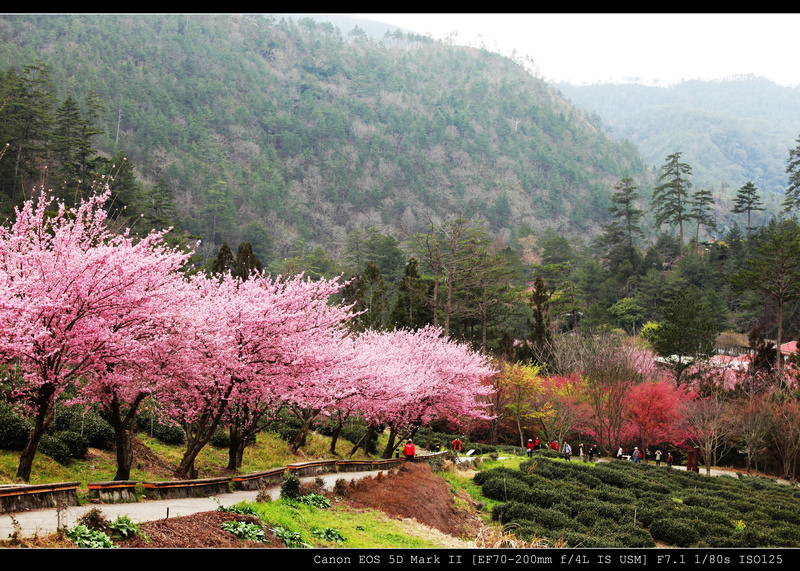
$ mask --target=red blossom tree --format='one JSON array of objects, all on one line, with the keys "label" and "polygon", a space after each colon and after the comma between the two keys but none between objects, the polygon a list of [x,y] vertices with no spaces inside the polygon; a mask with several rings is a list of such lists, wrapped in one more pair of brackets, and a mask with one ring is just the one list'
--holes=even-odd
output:
[{"label": "red blossom tree", "polygon": [[626,439],[637,443],[644,451],[649,445],[669,441],[676,443],[683,440],[679,433],[679,428],[681,404],[692,398],[691,394],[668,379],[649,381],[633,386],[629,391],[627,417],[629,424],[629,432]]}]

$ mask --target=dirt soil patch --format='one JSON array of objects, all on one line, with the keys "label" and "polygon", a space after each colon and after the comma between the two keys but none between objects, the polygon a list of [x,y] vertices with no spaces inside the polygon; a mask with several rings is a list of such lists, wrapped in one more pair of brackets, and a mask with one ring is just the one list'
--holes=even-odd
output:
[{"label": "dirt soil patch", "polygon": [[[369,508],[382,511],[388,515],[396,518],[414,521],[456,538],[475,538],[483,526],[475,511],[458,507],[449,485],[446,481],[434,475],[429,464],[415,463],[402,465],[397,471],[384,476],[380,473],[376,476],[353,481],[347,486],[337,487],[336,494],[341,495],[352,508]],[[467,496],[461,504],[472,505],[471,500]]]},{"label": "dirt soil patch", "polygon": [[227,521],[237,521],[262,525],[255,516],[218,512],[203,512],[194,515],[142,523],[141,530],[149,539],[137,538],[119,543],[120,547],[137,548],[233,548],[250,547],[254,548],[275,547],[284,547],[283,543],[273,537],[269,529],[264,529],[268,542],[241,541],[233,534],[222,529],[222,524]]}]

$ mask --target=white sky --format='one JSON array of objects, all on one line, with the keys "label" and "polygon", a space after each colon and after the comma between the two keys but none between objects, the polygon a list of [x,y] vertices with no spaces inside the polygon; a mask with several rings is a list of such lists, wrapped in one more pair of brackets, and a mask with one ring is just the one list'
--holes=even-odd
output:
[{"label": "white sky", "polygon": [[478,33],[489,48],[509,56],[513,48],[522,56],[529,55],[538,67],[541,76],[548,81],[565,81],[577,84],[609,81],[637,77],[643,82],[657,81],[662,85],[676,83],[684,79],[719,79],[742,74],[762,76],[782,85],[800,85],[800,69],[796,39],[800,25],[800,14],[541,14],[529,13],[507,14],[383,14],[352,14],[391,24],[442,39],[457,30],[456,43],[476,45]]}]

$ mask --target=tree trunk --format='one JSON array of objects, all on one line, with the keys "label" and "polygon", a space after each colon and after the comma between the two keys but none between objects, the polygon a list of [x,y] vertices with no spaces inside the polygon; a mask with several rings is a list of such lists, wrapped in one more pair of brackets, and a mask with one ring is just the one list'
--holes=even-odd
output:
[{"label": "tree trunk", "polygon": [[115,433],[115,442],[117,465],[117,470],[113,480],[120,481],[129,480],[133,458],[133,453],[132,442],[136,413],[141,403],[145,399],[146,394],[139,394],[132,402],[127,412],[123,417],[121,404],[116,396],[112,399],[109,414],[109,418]]},{"label": "tree trunk", "polygon": [[32,464],[41,439],[49,423],[52,407],[51,399],[55,392],[54,388],[49,384],[44,384],[39,389],[39,395],[37,399],[38,410],[35,419],[33,428],[28,443],[21,454],[18,467],[17,476],[25,482],[29,482],[32,469]]},{"label": "tree trunk", "polygon": [[390,432],[386,447],[385,448],[381,457],[381,458],[385,459],[389,459],[392,457],[392,453],[395,447],[395,441],[397,434],[395,427],[390,427]]},{"label": "tree trunk", "polygon": [[17,474],[17,476],[27,483],[30,479],[32,465],[36,452],[47,425],[45,419],[49,411],[41,410],[36,416],[29,441],[20,456]]},{"label": "tree trunk", "polygon": [[117,466],[117,470],[113,480],[118,481],[122,481],[129,480],[132,465],[133,455],[131,430],[117,430],[115,427],[115,439]]},{"label": "tree trunk", "polygon": [[357,452],[369,431],[363,435],[359,441],[355,443],[348,456],[351,457]]},{"label": "tree trunk", "polygon": [[333,433],[331,437],[330,452],[333,455],[337,455],[336,451],[336,447],[345,419],[340,417],[336,427],[334,428]]},{"label": "tree trunk", "polygon": [[243,455],[247,436],[243,435],[241,430],[237,426],[231,425],[229,432],[228,464],[227,469],[236,470],[241,467],[243,460]]},{"label": "tree trunk", "polygon": [[297,453],[298,449],[306,445],[307,435],[310,429],[312,421],[316,418],[319,413],[319,409],[303,409],[299,414],[295,413],[301,421],[301,426],[299,431],[289,443],[289,449],[293,454]]},{"label": "tree trunk", "polygon": [[213,419],[209,419],[206,415],[201,416],[198,422],[191,426],[184,426],[187,438],[187,448],[181,461],[175,473],[178,478],[185,479],[185,478],[194,479],[198,478],[198,472],[195,468],[194,463],[196,458],[211,438],[218,425],[223,412],[219,412]]},{"label": "tree trunk", "polygon": [[370,424],[368,428],[367,432],[364,437],[363,443],[365,456],[369,456],[369,447],[373,436],[375,431],[375,425]]}]

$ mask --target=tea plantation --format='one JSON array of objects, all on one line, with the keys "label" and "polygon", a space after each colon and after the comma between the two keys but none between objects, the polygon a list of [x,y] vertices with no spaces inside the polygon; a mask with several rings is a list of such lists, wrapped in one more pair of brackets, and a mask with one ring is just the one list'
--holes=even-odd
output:
[{"label": "tea plantation", "polygon": [[800,547],[800,489],[763,478],[743,475],[712,477],[670,468],[616,461],[593,464],[554,460],[546,451],[521,464],[519,469],[497,468],[476,474],[475,480],[486,497],[501,502],[492,509],[492,518],[513,528],[515,535],[525,540],[546,539],[551,545],[561,540],[571,547],[599,548],[604,547]]}]

